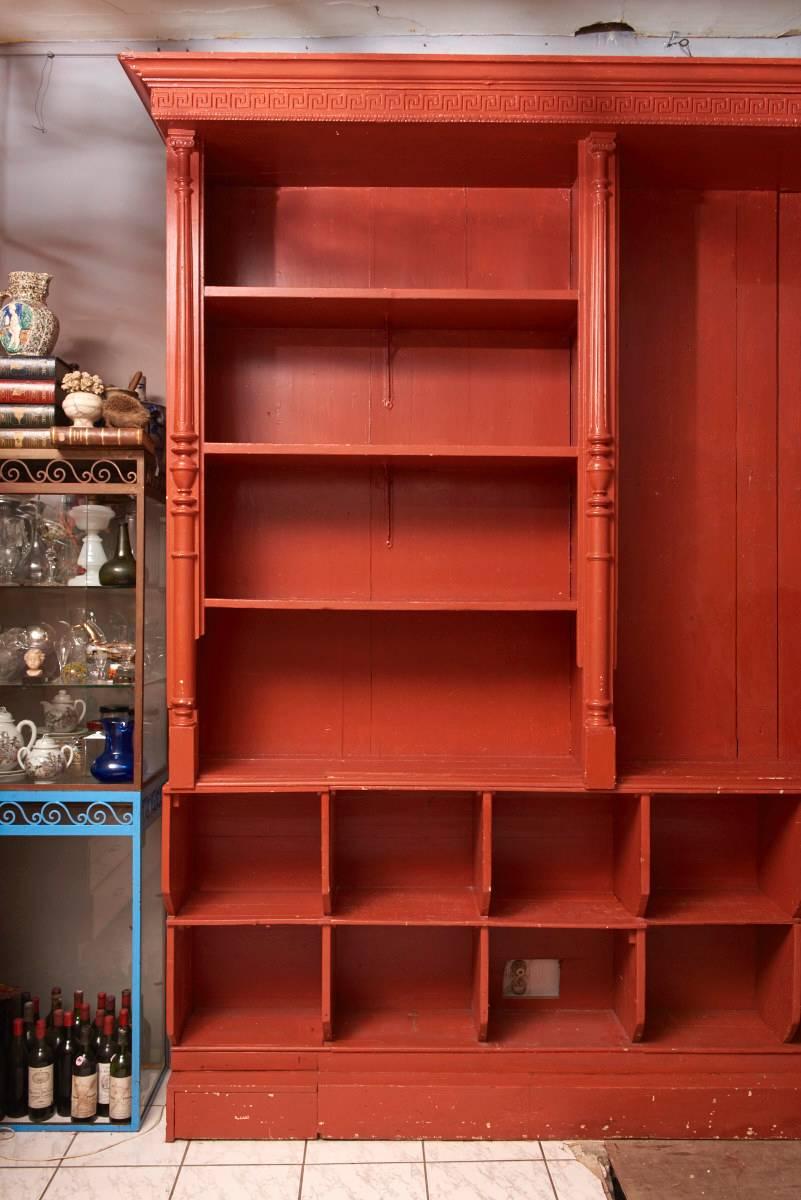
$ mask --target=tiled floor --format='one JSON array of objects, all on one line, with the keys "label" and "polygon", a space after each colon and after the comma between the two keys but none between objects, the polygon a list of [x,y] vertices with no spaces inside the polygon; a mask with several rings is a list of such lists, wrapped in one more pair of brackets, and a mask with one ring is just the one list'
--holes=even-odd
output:
[{"label": "tiled floor", "polygon": [[557,1142],[275,1142],[164,1142],[163,1088],[140,1134],[26,1133],[0,1142],[0,1200],[292,1200],[582,1200],[606,1200],[605,1190],[589,1169],[576,1160],[568,1146]]}]

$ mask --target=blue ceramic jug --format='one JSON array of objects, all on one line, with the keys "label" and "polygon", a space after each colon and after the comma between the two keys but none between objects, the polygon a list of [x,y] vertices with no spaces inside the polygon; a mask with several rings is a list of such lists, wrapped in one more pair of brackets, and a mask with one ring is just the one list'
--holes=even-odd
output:
[{"label": "blue ceramic jug", "polygon": [[134,767],[134,751],[133,747],[134,717],[132,709],[126,706],[100,706],[100,717],[106,740],[104,748],[92,764],[90,768],[92,775],[102,783],[125,783],[133,781]]}]

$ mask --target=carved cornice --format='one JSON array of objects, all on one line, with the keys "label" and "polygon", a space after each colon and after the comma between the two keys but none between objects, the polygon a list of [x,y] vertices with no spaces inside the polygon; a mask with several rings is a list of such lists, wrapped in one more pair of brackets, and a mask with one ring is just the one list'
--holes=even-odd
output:
[{"label": "carved cornice", "polygon": [[591,123],[635,124],[801,126],[801,96],[794,94],[767,96],[763,94],[672,92],[642,93],[638,91],[613,89],[598,91],[535,88],[498,91],[492,88],[450,89],[340,87],[326,88],[301,85],[292,88],[263,86],[155,88],[151,94],[151,110],[155,120],[176,119],[215,120],[250,120],[537,123]]},{"label": "carved cornice", "polygon": [[345,56],[191,55],[122,56],[122,62],[157,122],[189,120],[340,121],[653,124],[792,127],[801,125],[801,67],[790,60],[718,60],[505,58],[418,56]]}]

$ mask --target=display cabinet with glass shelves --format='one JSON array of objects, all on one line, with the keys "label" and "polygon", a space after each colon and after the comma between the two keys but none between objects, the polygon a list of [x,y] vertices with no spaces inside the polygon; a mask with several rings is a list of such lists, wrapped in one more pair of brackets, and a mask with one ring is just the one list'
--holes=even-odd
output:
[{"label": "display cabinet with glass shelves", "polygon": [[[0,904],[9,917],[0,948],[0,981],[47,997],[54,983],[63,987],[66,1008],[75,987],[93,999],[94,991],[131,989],[133,1070],[131,1121],[114,1127],[137,1129],[164,1067],[163,975],[164,957],[160,894],[161,791],[166,765],[165,638],[165,505],[163,472],[146,448],[87,450],[34,450],[0,451]],[[0,1045],[7,1040],[13,1002],[0,1015]],[[30,1128],[30,1121],[6,1116],[9,1123]],[[41,1127],[58,1128],[63,1119],[56,1116]],[[103,1128],[108,1122],[100,1119],[86,1128]]]}]

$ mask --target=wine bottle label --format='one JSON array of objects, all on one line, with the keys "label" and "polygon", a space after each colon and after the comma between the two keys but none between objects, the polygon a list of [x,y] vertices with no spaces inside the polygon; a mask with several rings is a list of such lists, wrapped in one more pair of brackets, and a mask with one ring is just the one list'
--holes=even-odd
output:
[{"label": "wine bottle label", "polygon": [[111,1076],[109,1083],[109,1115],[112,1120],[125,1120],[130,1119],[132,1111],[132,1076],[118,1077]]},{"label": "wine bottle label", "polygon": [[42,1109],[53,1105],[54,1087],[54,1069],[52,1065],[31,1067],[28,1070],[28,1106],[33,1109]]},{"label": "wine bottle label", "polygon": [[72,1075],[71,1114],[72,1118],[88,1118],[96,1115],[98,1095],[98,1078],[96,1072],[88,1076]]},{"label": "wine bottle label", "polygon": [[109,1105],[109,1099],[110,1063],[98,1063],[98,1087],[97,1100],[98,1104]]}]

